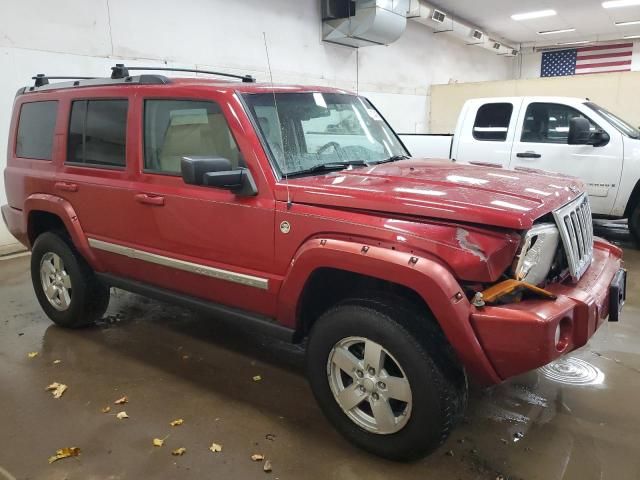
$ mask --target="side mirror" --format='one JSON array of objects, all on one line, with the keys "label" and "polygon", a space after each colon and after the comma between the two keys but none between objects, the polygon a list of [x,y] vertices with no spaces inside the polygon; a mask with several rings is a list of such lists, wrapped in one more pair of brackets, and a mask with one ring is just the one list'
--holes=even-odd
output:
[{"label": "side mirror", "polygon": [[575,117],[570,120],[570,123],[568,137],[568,145],[585,145],[589,144],[589,139],[591,134],[590,129],[590,122],[586,118],[582,117]]},{"label": "side mirror", "polygon": [[207,186],[226,189],[230,190],[238,195],[245,196],[253,196],[257,194],[257,188],[255,183],[249,170],[245,168],[241,168],[233,169],[230,159],[218,157],[183,157],[181,161],[181,171],[183,180],[186,184]]},{"label": "side mirror", "polygon": [[590,145],[597,147],[606,145],[610,140],[610,136],[603,130],[599,130],[594,132],[590,130],[590,123],[585,117],[575,117],[570,120],[570,124],[568,138],[568,145]]}]

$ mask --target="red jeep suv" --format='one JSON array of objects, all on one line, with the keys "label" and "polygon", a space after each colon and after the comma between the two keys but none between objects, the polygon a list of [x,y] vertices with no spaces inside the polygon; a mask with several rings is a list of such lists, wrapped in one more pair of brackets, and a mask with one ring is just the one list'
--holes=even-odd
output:
[{"label": "red jeep suv", "polygon": [[10,231],[31,250],[31,273],[36,296],[47,315],[58,325],[75,328],[95,322],[107,309],[111,286],[213,312],[263,332],[306,344],[308,380],[322,410],[341,433],[365,450],[393,459],[413,459],[432,451],[444,441],[466,406],[467,378],[486,386],[541,366],[585,344],[606,318],[616,321],[624,301],[626,277],[619,248],[593,236],[589,201],[579,180],[536,171],[461,165],[447,161],[414,159],[369,100],[336,88],[261,84],[244,75],[236,79],[170,78],[155,73],[132,76],[126,66],[116,65],[110,78],[86,78],[56,83],[40,74],[34,86],[21,88],[15,97],[5,174],[8,203],[1,212]]}]

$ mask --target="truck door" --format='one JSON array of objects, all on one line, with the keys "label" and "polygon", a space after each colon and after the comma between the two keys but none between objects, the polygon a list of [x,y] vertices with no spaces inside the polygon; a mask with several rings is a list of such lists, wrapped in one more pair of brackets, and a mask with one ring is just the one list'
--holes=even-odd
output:
[{"label": "truck door", "polygon": [[[511,157],[511,168],[524,167],[546,170],[578,177],[586,183],[593,212],[597,214],[611,214],[616,197],[624,155],[621,135],[605,122],[596,123],[590,116],[590,111],[577,105],[571,106],[565,104],[532,100],[526,102],[521,111]],[[571,119],[579,116],[586,118],[591,122],[591,130],[604,129],[609,135],[611,140],[605,145],[596,147],[589,145],[568,145],[569,124]]]},{"label": "truck door", "polygon": [[454,139],[454,145],[452,151],[452,159],[458,162],[467,163],[489,164],[507,167],[510,161],[512,144],[516,127],[521,99],[497,99],[493,101],[484,100],[468,102],[461,112]]}]

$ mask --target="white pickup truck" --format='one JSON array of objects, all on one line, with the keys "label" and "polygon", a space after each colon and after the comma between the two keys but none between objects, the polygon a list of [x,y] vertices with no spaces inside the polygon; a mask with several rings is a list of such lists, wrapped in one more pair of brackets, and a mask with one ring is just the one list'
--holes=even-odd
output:
[{"label": "white pickup truck", "polygon": [[459,117],[454,135],[399,135],[414,157],[442,158],[447,156],[455,162],[489,165],[512,169],[525,168],[552,171],[579,177],[586,183],[594,215],[609,218],[628,218],[631,232],[640,242],[640,131],[614,114],[586,99],[562,97],[507,97],[474,99],[465,102]]}]

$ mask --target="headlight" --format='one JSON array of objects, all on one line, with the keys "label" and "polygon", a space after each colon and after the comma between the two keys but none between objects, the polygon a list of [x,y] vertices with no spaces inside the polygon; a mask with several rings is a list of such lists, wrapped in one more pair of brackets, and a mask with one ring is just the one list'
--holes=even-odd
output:
[{"label": "headlight", "polygon": [[555,224],[547,223],[536,225],[524,234],[522,245],[520,251],[515,260],[514,275],[517,280],[521,280],[534,285],[538,285],[545,281],[552,265],[559,242],[559,232]]}]

